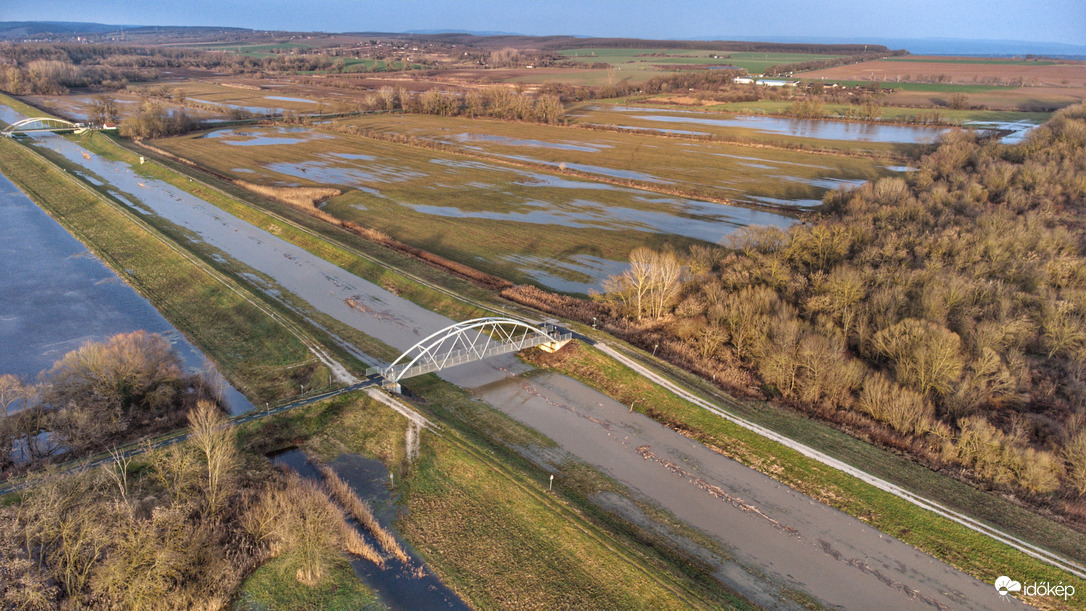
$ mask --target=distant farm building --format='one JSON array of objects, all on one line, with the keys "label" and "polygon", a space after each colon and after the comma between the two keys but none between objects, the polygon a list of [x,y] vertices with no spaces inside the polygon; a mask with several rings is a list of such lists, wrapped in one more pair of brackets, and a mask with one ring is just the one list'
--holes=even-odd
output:
[{"label": "distant farm building", "polygon": [[799,81],[776,80],[768,79],[760,79],[754,82],[759,85],[771,87],[798,86]]}]

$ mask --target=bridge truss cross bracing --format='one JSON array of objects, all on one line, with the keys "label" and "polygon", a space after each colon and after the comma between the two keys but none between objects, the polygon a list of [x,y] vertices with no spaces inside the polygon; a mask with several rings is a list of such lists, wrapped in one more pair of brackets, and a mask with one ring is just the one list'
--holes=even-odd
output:
[{"label": "bridge truss cross bracing", "polygon": [[6,135],[11,135],[19,133],[25,133],[53,131],[63,131],[83,129],[83,125],[74,123],[61,119],[49,117],[34,117],[20,120],[3,128],[0,132]]},{"label": "bridge truss cross bracing", "polygon": [[380,373],[390,384],[396,384],[403,379],[506,353],[516,352],[529,347],[540,346],[545,350],[555,351],[571,339],[571,333],[546,323],[538,326],[511,318],[492,317],[474,319],[454,324],[427,337],[405,352],[395,361],[385,369],[373,368],[367,374]]}]

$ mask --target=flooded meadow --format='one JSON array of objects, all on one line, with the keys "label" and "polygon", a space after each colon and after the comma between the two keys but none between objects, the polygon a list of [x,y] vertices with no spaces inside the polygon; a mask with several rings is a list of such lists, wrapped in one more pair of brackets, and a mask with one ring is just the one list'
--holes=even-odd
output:
[{"label": "flooded meadow", "polygon": [[[213,131],[204,136],[164,139],[157,146],[241,179],[282,187],[322,185],[340,188],[345,194],[322,203],[322,211],[383,231],[403,241],[519,281],[533,281],[562,291],[563,287],[596,288],[637,245],[685,247],[696,242],[719,242],[737,229],[749,225],[790,226],[796,220],[785,214],[653,192],[484,159],[473,159],[449,153],[347,135],[327,133],[310,128],[268,127]],[[767,191],[765,196],[785,199],[790,192],[798,205],[805,206],[825,192],[825,186],[780,180],[788,192]],[[607,150],[608,143],[592,143],[570,151],[569,143],[559,143],[566,147],[557,151],[588,155]],[[649,177],[646,172],[630,170],[612,173],[637,180]],[[570,162],[583,171],[611,171],[603,166]],[[504,146],[549,150],[535,141]],[[583,257],[612,262],[608,265],[583,266]],[[823,167],[796,166],[802,171],[821,171]],[[558,162],[545,160],[540,165],[557,167]],[[510,161],[520,161],[515,154],[507,156]]]}]

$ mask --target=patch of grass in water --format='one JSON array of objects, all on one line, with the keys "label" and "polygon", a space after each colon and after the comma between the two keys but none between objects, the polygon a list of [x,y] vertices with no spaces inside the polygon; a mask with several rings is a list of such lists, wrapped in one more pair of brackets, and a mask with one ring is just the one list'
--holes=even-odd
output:
[{"label": "patch of grass in water", "polygon": [[364,611],[385,609],[374,593],[362,583],[347,560],[341,557],[332,564],[324,578],[319,584],[309,587],[299,582],[295,576],[299,564],[286,557],[270,560],[255,570],[243,583],[233,607],[234,611],[309,611],[317,609],[351,611]]}]

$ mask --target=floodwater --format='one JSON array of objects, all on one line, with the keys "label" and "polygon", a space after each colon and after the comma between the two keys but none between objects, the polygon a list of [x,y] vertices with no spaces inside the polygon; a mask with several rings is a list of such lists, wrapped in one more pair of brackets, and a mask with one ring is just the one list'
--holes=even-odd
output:
[{"label": "floodwater", "polygon": [[526,255],[511,255],[505,259],[515,264],[536,282],[558,291],[588,295],[591,291],[602,292],[602,284],[606,278],[622,273],[628,266],[627,262],[611,260],[586,254],[571,255],[564,260],[552,260]]},{"label": "floodwater", "polygon": [[[55,137],[42,137],[38,145],[50,148],[104,181],[121,194],[136,200],[144,212],[156,215],[190,231],[193,237],[220,251],[222,255],[233,259],[268,277],[282,289],[300,297],[318,310],[394,347],[406,349],[419,339],[447,325],[449,321],[383,289],[261,229],[228,214],[211,204],[168,184],[136,174],[131,166],[89,153],[90,160],[82,156],[86,150],[71,141]],[[355,306],[347,305],[348,298],[355,300]]]},{"label": "floodwater", "polygon": [[978,121],[974,122],[966,122],[962,126],[984,131],[993,130],[1005,131],[1009,132],[1000,138],[1000,142],[1006,144],[1017,144],[1024,140],[1031,130],[1035,128],[1039,124],[1028,121],[998,122],[1000,121]]},{"label": "floodwater", "polygon": [[280,114],[284,112],[284,109],[275,107],[251,106],[241,105],[223,102],[213,101],[194,98],[189,98],[190,101],[205,104],[215,105],[232,109],[245,111],[251,113],[260,115],[273,114]]},{"label": "floodwater", "polygon": [[608,205],[588,200],[576,200],[571,207],[559,207],[549,202],[535,201],[522,202],[515,211],[501,212],[482,210],[466,210],[454,207],[419,204],[409,205],[414,211],[432,215],[457,218],[474,218],[545,225],[559,225],[572,228],[595,228],[612,231],[621,229],[653,233],[662,233],[690,237],[716,244],[739,228],[751,225],[772,226],[786,229],[795,223],[794,219],[769,212],[687,199],[666,197],[654,198],[638,196],[639,200],[670,209],[662,212]]},{"label": "floodwater", "polygon": [[[409,547],[400,539],[411,560],[405,563],[391,556],[387,558],[385,567],[381,568],[366,559],[352,558],[351,564],[359,578],[378,595],[380,601],[390,609],[450,609],[465,610],[469,609],[458,596],[438,579],[420,558],[410,551]],[[354,490],[358,496],[369,504],[379,522],[387,528],[398,515],[391,492],[385,484],[389,481],[388,471],[380,461],[369,459],[353,454],[344,454],[328,465]],[[275,455],[272,459],[275,464],[289,467],[307,479],[319,482],[323,480],[301,450],[295,449]],[[381,549],[371,534],[351,519],[352,524],[375,549]],[[416,567],[422,567],[422,576],[416,575]]]},{"label": "floodwater", "polygon": [[586,152],[596,152],[604,148],[611,148],[611,145],[576,143],[567,141],[559,142],[552,142],[533,139],[521,139],[498,135],[479,133],[460,133],[451,138],[456,142],[460,143],[467,142],[487,142],[506,145],[517,146]]},{"label": "floodwater", "polygon": [[[587,123],[583,125],[594,127],[617,127],[624,129],[638,131],[646,131],[657,132],[680,135],[688,135],[707,136],[712,135],[708,132],[674,129],[658,127],[623,126],[614,125],[616,126],[594,123]],[[579,115],[583,117],[588,115]]]},{"label": "floodwater", "polygon": [[[289,176],[317,182],[357,187],[364,183],[379,182],[383,183],[404,181],[425,176],[421,173],[407,170],[393,164],[377,161],[373,156],[329,153],[315,155],[317,159],[298,162],[283,162],[267,163],[263,166],[272,171]],[[343,159],[353,160],[354,164],[344,164]]]},{"label": "floodwater", "polygon": [[[0,174],[0,259],[6,263],[0,269],[0,373],[9,373],[33,379],[66,353],[89,341],[102,341],[114,335],[142,329],[165,337],[179,354],[188,371],[203,370],[206,366],[204,356],[150,304],[8,180]],[[232,414],[247,412],[253,406],[238,392],[227,384],[224,394]]]},{"label": "floodwater", "polygon": [[282,96],[264,96],[266,99],[279,101],[283,101],[304,103],[315,104],[319,104],[319,102],[307,99],[301,98],[290,97]]},{"label": "floodwater", "polygon": [[[736,115],[730,118],[713,118],[721,115],[672,111],[663,114],[659,109],[615,106],[611,107],[596,107],[595,110],[607,110],[634,113],[650,113],[631,115],[632,119],[663,123],[680,123],[711,126],[748,128],[764,133],[815,139],[897,143],[933,143],[950,130],[945,128],[918,126],[889,125],[876,123],[830,120],[781,118],[768,116]],[[628,126],[616,125],[624,128]]]},{"label": "floodwater", "polygon": [[[580,383],[555,373],[544,373],[527,378],[511,376],[473,389],[476,395],[517,420],[545,434],[563,448],[689,524],[717,540],[725,550],[715,561],[715,576],[762,607],[781,609],[802,608],[785,594],[786,589],[806,592],[831,608],[864,609],[991,609],[1001,601],[992,587],[943,564],[905,544],[671,430]],[[632,506],[628,518],[640,522],[646,518]],[[561,464],[556,466],[555,488],[562,486]]]},{"label": "floodwater", "polygon": [[332,139],[332,136],[303,127],[276,127],[257,130],[221,129],[205,134],[201,138],[221,139],[224,144],[235,146],[250,146],[296,144],[316,140],[323,140]]}]

